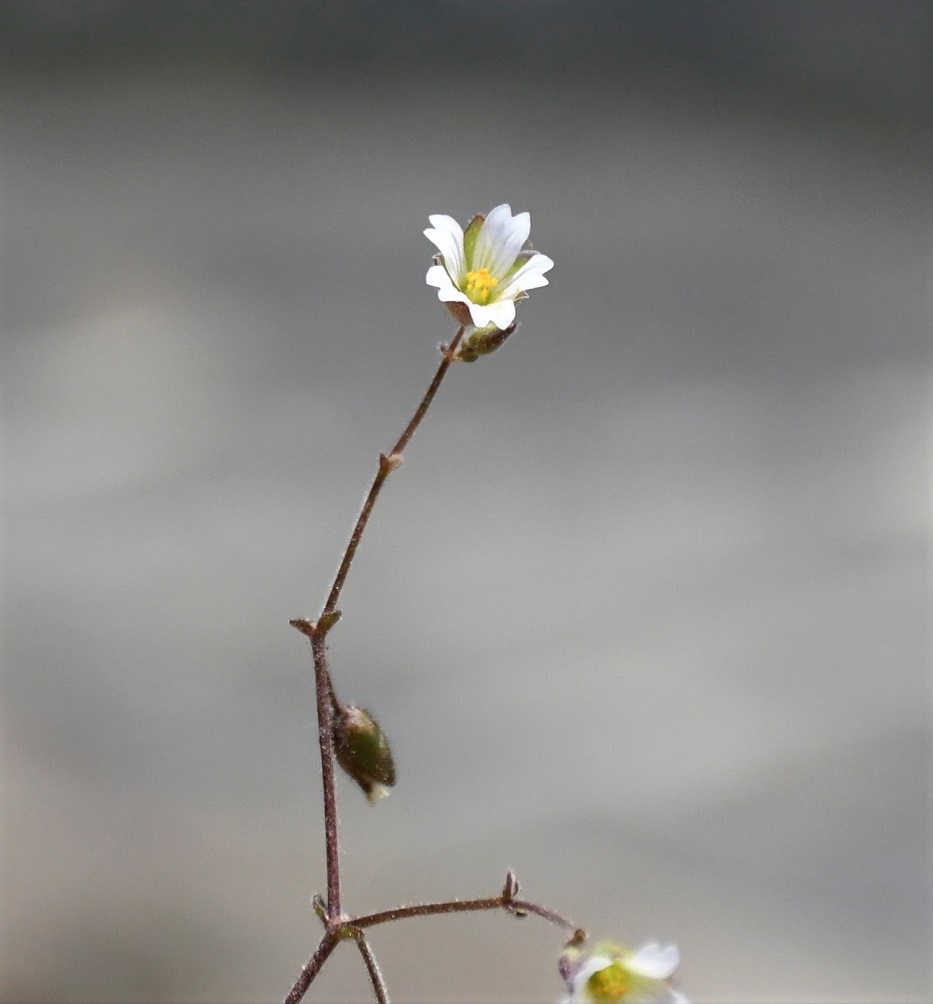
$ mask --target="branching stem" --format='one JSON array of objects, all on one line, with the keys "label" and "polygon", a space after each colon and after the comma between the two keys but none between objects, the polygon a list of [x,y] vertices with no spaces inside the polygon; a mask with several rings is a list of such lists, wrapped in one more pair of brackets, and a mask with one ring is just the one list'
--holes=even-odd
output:
[{"label": "branching stem", "polygon": [[324,935],[315,952],[303,969],[292,989],[286,998],[284,1004],[299,1004],[310,985],[339,942],[340,938],[329,931]]},{"label": "branching stem", "polygon": [[335,920],[322,916],[327,932],[287,998],[284,1004],[298,1004],[325,960],[339,941],[349,938],[355,940],[364,960],[378,1004],[388,1004],[388,994],[378,965],[366,938],[366,929],[382,924],[409,918],[504,909],[517,917],[534,914],[566,930],[574,931],[574,939],[584,939],[585,932],[575,928],[571,921],[554,911],[533,902],[516,898],[518,887],[514,874],[509,871],[503,891],[496,896],[467,900],[454,900],[405,906],[358,917],[346,917]]},{"label": "branching stem", "polygon": [[335,760],[333,727],[334,716],[341,711],[327,666],[326,638],[330,629],[340,618],[337,602],[375,503],[387,478],[402,463],[402,454],[425,416],[457,352],[466,327],[461,326],[450,345],[442,347],[443,358],[428,389],[408,425],[390,452],[380,456],[378,469],[351,534],[326,602],[316,623],[301,618],[290,623],[310,639],[313,654],[324,804],[327,893],[326,904],[315,896],[315,909],[325,926],[325,933],[286,999],[285,1004],[298,1004],[322,967],[341,940],[351,939],[355,941],[365,964],[378,1004],[388,1004],[387,990],[377,962],[366,938],[366,928],[402,919],[435,915],[505,909],[518,917],[533,914],[567,929],[574,928],[570,921],[546,907],[516,898],[519,885],[510,871],[499,896],[404,906],[355,918],[344,915],[341,908],[338,826],[336,803]]}]

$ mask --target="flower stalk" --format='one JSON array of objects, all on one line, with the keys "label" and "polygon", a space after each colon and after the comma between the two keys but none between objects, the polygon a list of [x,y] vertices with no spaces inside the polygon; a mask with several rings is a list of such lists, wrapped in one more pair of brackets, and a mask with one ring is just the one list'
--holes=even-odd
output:
[{"label": "flower stalk", "polygon": [[622,977],[647,978],[643,957],[602,954],[584,958],[585,933],[560,914],[544,906],[518,897],[519,887],[513,871],[509,871],[499,895],[410,905],[354,917],[342,911],[335,767],[338,762],[374,804],[396,781],[389,741],[369,711],[338,702],[327,660],[327,635],[342,616],[337,604],[374,507],[388,476],[401,466],[404,452],[427,413],[453,361],[472,362],[497,350],[516,329],[515,306],[531,289],[548,284],[544,275],[554,264],[550,258],[526,247],[530,226],[529,213],[512,214],[509,205],[499,205],[485,217],[476,215],[464,231],[450,216],[430,216],[432,227],[424,232],[439,250],[425,279],[460,325],[450,344],[441,346],[441,361],[430,384],[404,431],[389,452],[380,455],[377,470],[352,530],[329,593],[317,620],[296,619],[289,622],[310,640],[314,667],[322,783],[327,886],[326,900],[316,895],[311,903],[325,930],[286,998],[286,1004],[298,1004],[338,944],[348,939],[355,942],[369,977],[377,1004],[389,1004],[386,984],[366,935],[371,927],[412,918],[503,909],[518,918],[534,915],[573,933],[561,962],[561,970],[575,999],[579,992],[622,986]]}]

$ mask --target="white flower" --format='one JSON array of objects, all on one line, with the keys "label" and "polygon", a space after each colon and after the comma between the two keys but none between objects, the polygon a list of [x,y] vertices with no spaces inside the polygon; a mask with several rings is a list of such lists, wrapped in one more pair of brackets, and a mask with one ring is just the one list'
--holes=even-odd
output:
[{"label": "white flower", "polygon": [[650,943],[635,951],[607,943],[598,945],[589,953],[582,953],[568,964],[567,981],[572,994],[562,1004],[688,1004],[687,998],[672,985],[670,980],[679,964],[679,953],[675,945],[661,946],[657,943]]},{"label": "white flower", "polygon": [[476,215],[464,231],[456,220],[446,215],[429,216],[432,227],[423,232],[438,249],[434,264],[427,272],[426,283],[438,288],[438,299],[447,303],[451,312],[461,323],[481,328],[493,325],[502,331],[514,323],[516,301],[525,297],[527,290],[549,284],[544,275],[555,264],[550,258],[525,247],[530,231],[530,213],[522,212],[513,217],[510,206],[503,204],[493,209],[486,217]]}]

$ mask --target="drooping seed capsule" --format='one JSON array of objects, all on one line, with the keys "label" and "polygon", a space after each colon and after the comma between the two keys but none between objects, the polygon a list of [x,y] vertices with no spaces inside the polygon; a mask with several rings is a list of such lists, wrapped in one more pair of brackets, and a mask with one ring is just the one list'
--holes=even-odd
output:
[{"label": "drooping seed capsule", "polygon": [[389,789],[395,784],[396,778],[393,758],[387,737],[378,723],[369,712],[354,705],[348,705],[335,715],[334,726],[334,742],[336,759],[345,772],[362,788],[369,802],[373,804],[390,793]]}]

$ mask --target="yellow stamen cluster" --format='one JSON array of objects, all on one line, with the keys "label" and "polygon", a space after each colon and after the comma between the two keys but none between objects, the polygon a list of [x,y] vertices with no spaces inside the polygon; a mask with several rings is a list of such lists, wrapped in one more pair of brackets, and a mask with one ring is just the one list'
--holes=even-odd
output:
[{"label": "yellow stamen cluster", "polygon": [[475,303],[483,305],[488,303],[493,290],[498,283],[498,279],[490,274],[488,268],[484,267],[476,271],[467,272],[464,292]]},{"label": "yellow stamen cluster", "polygon": [[623,966],[617,962],[593,974],[587,982],[587,989],[593,1000],[610,1004],[620,1004],[631,988],[629,977]]}]

